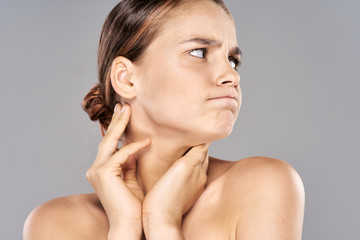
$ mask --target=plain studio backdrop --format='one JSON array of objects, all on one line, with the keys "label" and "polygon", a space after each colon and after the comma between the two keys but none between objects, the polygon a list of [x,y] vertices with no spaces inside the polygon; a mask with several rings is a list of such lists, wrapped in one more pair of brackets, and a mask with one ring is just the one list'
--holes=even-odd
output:
[{"label": "plain studio backdrop", "polygon": [[[301,1],[277,0],[226,0],[227,5],[236,20],[239,45],[243,52],[243,64],[240,70],[243,101],[237,122],[231,135],[227,138],[213,143],[210,149],[210,155],[229,160],[237,160],[252,156],[267,156],[281,159],[291,164],[302,177],[306,193],[306,203],[303,239],[324,239],[329,240],[360,239],[360,189],[359,128],[360,116],[359,109],[360,1],[309,0]],[[101,28],[105,18],[118,1],[79,0],[55,1],[35,0],[5,1],[0,2],[0,81],[1,122],[0,126],[1,170],[0,239],[6,240],[21,239],[23,225],[26,217],[35,206],[54,198],[72,194],[93,192],[85,177],[85,173],[94,160],[101,137],[98,122],[92,122],[80,106],[84,96],[97,81],[96,51]]]}]

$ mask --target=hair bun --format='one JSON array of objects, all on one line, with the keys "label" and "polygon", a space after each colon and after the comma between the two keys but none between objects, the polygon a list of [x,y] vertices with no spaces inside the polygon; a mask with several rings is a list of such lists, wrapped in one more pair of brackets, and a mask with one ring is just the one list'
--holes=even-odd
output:
[{"label": "hair bun", "polygon": [[87,112],[87,113],[92,121],[96,121],[99,120],[102,125],[103,125],[105,129],[107,129],[109,124],[110,124],[113,113],[113,110],[108,107],[105,101],[104,94],[104,90],[102,86],[98,83],[93,86],[89,92],[84,98],[82,103],[82,107],[85,112]]}]

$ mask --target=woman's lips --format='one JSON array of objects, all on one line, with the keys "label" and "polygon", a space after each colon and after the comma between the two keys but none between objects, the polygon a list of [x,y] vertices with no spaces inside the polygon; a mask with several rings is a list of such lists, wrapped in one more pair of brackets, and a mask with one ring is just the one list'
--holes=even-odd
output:
[{"label": "woman's lips", "polygon": [[234,97],[226,96],[222,96],[220,97],[211,98],[208,100],[223,100],[232,101],[232,100],[237,103],[238,102],[236,98]]},{"label": "woman's lips", "polygon": [[228,108],[230,107],[235,110],[236,110],[238,105],[238,101],[233,97],[225,96],[220,96],[222,97],[219,97],[208,99],[213,101],[211,102],[214,102],[214,104],[220,107],[224,107]]},{"label": "woman's lips", "polygon": [[210,100],[217,99],[232,99],[236,101],[237,100],[233,97],[226,96],[222,96],[222,97],[211,98]]}]

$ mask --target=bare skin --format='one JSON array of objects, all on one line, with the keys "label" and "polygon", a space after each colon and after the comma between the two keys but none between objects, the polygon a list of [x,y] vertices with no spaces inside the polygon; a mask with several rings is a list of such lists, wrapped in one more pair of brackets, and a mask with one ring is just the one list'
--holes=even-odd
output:
[{"label": "bare skin", "polygon": [[[207,178],[204,190],[188,212],[181,219],[181,236],[185,239],[301,239],[301,234],[304,205],[304,193],[301,179],[293,168],[283,161],[271,158],[259,157],[247,158],[237,162],[225,161],[209,157],[209,166],[207,170]],[[98,197],[101,192],[95,194],[84,194],[55,199],[40,206],[31,213],[25,225],[24,234],[24,239],[118,239],[109,237],[110,225],[110,216],[106,212]],[[126,219],[124,231],[131,231],[133,224]],[[106,198],[101,200],[106,203]],[[137,209],[134,206],[131,210]],[[119,139],[121,134],[117,134]]]},{"label": "bare skin", "polygon": [[[24,239],[140,239],[145,235],[147,239],[274,239],[278,240],[301,239],[304,204],[304,190],[300,177],[290,165],[278,159],[263,157],[253,157],[235,161],[225,161],[208,156],[208,148],[211,142],[228,136],[231,132],[241,105],[240,77],[236,70],[234,58],[239,59],[235,29],[231,18],[217,5],[209,1],[200,1],[165,23],[164,30],[147,49],[142,61],[136,65],[122,56],[114,60],[111,72],[111,83],[117,94],[127,103],[122,112],[120,103],[100,145],[95,161],[86,174],[96,193],[72,196],[56,199],[39,206],[29,216],[24,227]],[[122,146],[118,151],[117,147],[121,134],[125,136]]]},{"label": "bare skin", "polygon": [[[302,183],[296,172],[285,162],[271,158],[257,157],[249,158],[236,162],[223,161],[210,157],[207,187],[202,195],[183,220],[183,232],[186,239],[297,239],[301,239],[304,204],[304,195]],[[69,196],[52,200],[38,207],[29,216],[24,231],[24,239],[63,239],[90,240],[107,239],[109,224],[106,214],[96,194],[94,193]],[[282,207],[272,205],[275,199],[271,194],[279,193],[279,188],[281,194],[278,198],[287,205]],[[268,193],[264,198],[251,202],[250,200],[257,197],[260,191],[270,185],[274,188],[267,189]],[[263,209],[268,211],[273,207],[277,207],[278,211],[272,216],[268,214],[264,217]],[[242,184],[242,188],[237,191],[229,191],[233,188],[237,188],[237,184]],[[224,198],[233,200],[230,205],[223,202]],[[250,176],[246,171],[252,171],[255,175]],[[237,229],[236,224],[242,227]],[[260,208],[254,209],[254,205]],[[238,175],[235,179],[233,175]],[[288,211],[289,207],[293,211]],[[275,217],[279,221],[274,221]],[[222,187],[227,184],[226,188]],[[249,210],[249,206],[253,207]]]}]

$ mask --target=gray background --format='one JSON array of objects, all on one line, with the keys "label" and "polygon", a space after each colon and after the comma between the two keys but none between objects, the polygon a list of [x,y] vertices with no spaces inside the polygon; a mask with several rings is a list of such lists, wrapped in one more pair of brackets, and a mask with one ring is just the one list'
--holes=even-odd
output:
[{"label": "gray background", "polygon": [[[360,239],[359,229],[360,225],[359,161],[358,152],[360,144],[359,135],[359,79],[360,1],[305,0],[301,1],[277,0],[244,1],[226,0],[237,23],[239,45],[243,52],[243,65],[240,69],[243,102],[236,126],[231,136],[212,145],[209,154],[225,159],[236,160],[246,157],[261,155],[282,159],[294,166],[303,179],[306,192],[306,206],[303,239]],[[96,81],[96,50],[101,27],[106,16],[117,1],[103,1],[87,0],[80,1],[2,0],[0,8],[0,84],[1,120],[0,129],[1,169],[0,240],[20,239],[24,220],[33,208],[45,201],[61,196],[92,191],[85,177],[85,172],[94,159],[100,138],[99,124],[91,122],[80,106],[82,99]]]}]

